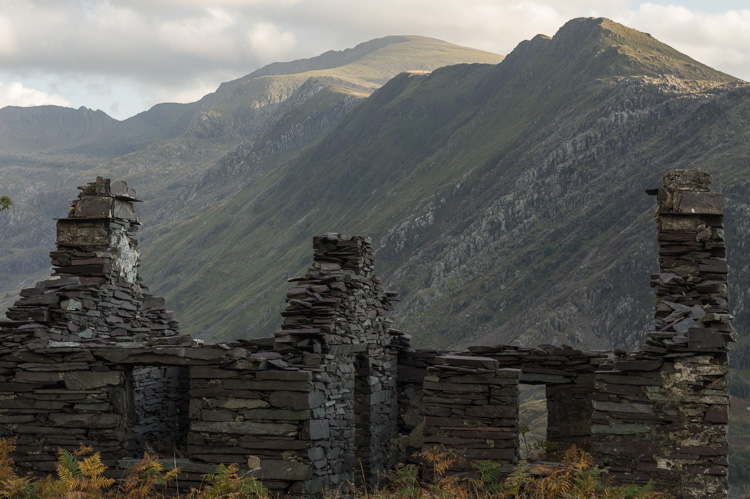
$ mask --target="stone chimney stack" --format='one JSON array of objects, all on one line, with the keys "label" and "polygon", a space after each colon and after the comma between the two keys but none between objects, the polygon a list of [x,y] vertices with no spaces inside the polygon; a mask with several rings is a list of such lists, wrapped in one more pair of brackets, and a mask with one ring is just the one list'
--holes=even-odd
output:
[{"label": "stone chimney stack", "polygon": [[68,218],[57,219],[57,240],[58,250],[50,253],[55,274],[62,277],[77,276],[86,284],[127,284],[136,295],[141,295],[141,286],[138,274],[139,256],[135,234],[140,224],[137,217],[135,191],[121,181],[112,182],[99,176],[95,182],[78,188],[83,192],[70,205]]},{"label": "stone chimney stack", "polygon": [[68,217],[57,220],[57,250],[50,253],[54,274],[31,288],[21,290],[21,297],[6,314],[10,320],[0,323],[4,337],[3,344],[9,347],[24,346],[31,348],[43,348],[81,342],[86,343],[109,344],[142,342],[175,344],[181,342],[190,342],[189,338],[179,335],[179,327],[172,312],[166,310],[163,298],[151,296],[139,277],[139,251],[135,235],[139,225],[135,205],[138,201],[135,191],[122,182],[98,177],[96,181],[78,188],[83,192],[70,204]]},{"label": "stone chimney stack", "polygon": [[657,219],[659,254],[659,274],[652,276],[651,284],[656,295],[656,332],[670,337],[660,338],[668,344],[691,346],[703,346],[722,347],[736,339],[732,328],[728,302],[728,270],[723,221],[723,194],[710,192],[711,175],[699,169],[669,171],[662,179],[662,186],[650,193],[658,195]]}]

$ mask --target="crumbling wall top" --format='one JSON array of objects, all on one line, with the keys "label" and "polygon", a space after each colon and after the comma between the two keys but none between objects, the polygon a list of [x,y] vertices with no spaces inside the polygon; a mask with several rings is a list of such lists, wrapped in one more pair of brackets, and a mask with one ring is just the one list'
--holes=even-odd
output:
[{"label": "crumbling wall top", "polygon": [[373,275],[374,269],[374,261],[371,238],[363,236],[353,236],[335,233],[325,233],[321,236],[315,236],[313,240],[314,256],[313,268],[325,270],[340,270],[351,271],[368,277]]},{"label": "crumbling wall top", "polygon": [[141,201],[136,196],[135,190],[128,187],[124,181],[114,181],[101,177],[97,177],[96,181],[77,188],[82,191],[76,200],[72,202],[68,210],[68,219],[123,219],[138,224],[137,212],[134,203]]},{"label": "crumbling wall top", "polygon": [[684,170],[678,169],[669,171],[662,177],[661,182],[663,187],[669,190],[678,191],[688,190],[706,192],[710,190],[712,179],[710,174],[698,168]]}]

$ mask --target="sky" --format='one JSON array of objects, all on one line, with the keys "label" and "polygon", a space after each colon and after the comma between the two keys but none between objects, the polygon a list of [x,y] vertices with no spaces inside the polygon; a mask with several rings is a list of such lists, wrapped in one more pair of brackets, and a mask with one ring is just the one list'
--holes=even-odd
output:
[{"label": "sky", "polygon": [[0,0],[0,106],[56,105],[100,109],[117,119],[125,119],[162,102],[192,102],[215,90],[220,83],[238,78],[268,63],[312,57],[328,50],[341,50],[374,38],[390,35],[420,35],[506,55],[520,42],[539,34],[552,35],[567,21],[576,17],[605,17],[647,33],[705,64],[750,82],[750,4],[745,0],[658,0],[647,2],[624,0]]}]

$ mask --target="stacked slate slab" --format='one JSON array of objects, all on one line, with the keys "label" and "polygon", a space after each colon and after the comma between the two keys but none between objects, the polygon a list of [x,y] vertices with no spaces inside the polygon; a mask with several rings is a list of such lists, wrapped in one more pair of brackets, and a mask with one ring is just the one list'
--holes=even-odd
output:
[{"label": "stacked slate slab", "polygon": [[53,472],[56,466],[58,447],[75,450],[82,442],[95,447],[101,454],[104,462],[111,465],[120,457],[136,451],[135,442],[126,429],[128,417],[125,388],[125,373],[121,370],[112,369],[103,362],[95,358],[88,349],[80,345],[61,347],[0,349],[0,437],[17,436],[17,447],[14,459],[21,472]]},{"label": "stacked slate slab", "polygon": [[313,239],[314,263],[305,275],[291,280],[294,284],[287,294],[287,305],[280,331],[275,332],[275,349],[280,352],[295,350],[298,362],[316,371],[327,404],[312,411],[310,424],[320,438],[315,443],[317,455],[314,468],[314,487],[308,492],[319,493],[324,489],[346,488],[346,481],[356,482],[362,475],[367,483],[375,483],[377,472],[395,465],[396,451],[391,442],[396,438],[397,398],[397,355],[401,346],[408,343],[401,332],[390,329],[391,294],[383,290],[380,280],[374,276],[374,260],[370,238],[328,233]]},{"label": "stacked slate slab", "polygon": [[[499,369],[497,360],[485,357],[450,354],[435,357],[435,365],[428,368],[423,384],[422,412],[425,418],[424,429],[424,450],[437,446],[454,454],[461,459],[450,467],[448,474],[476,475],[474,464],[481,460],[491,460],[502,464],[502,470],[507,474],[518,461],[519,455],[518,422],[518,404],[520,371],[515,369]],[[430,478],[434,474],[428,459],[425,469],[425,477]]]},{"label": "stacked slate slab", "polygon": [[662,186],[656,190],[658,201],[657,219],[659,250],[659,274],[652,275],[651,284],[657,297],[656,310],[656,332],[648,345],[657,351],[665,346],[684,346],[721,347],[736,340],[731,323],[732,316],[729,312],[727,278],[729,270],[727,263],[723,215],[723,195],[710,192],[711,176],[698,169],[673,171],[662,177]]},{"label": "stacked slate slab", "polygon": [[546,439],[547,459],[552,460],[560,459],[571,445],[576,445],[581,448],[590,448],[591,436],[592,397],[594,382],[594,375],[607,360],[615,357],[611,352],[601,351],[582,351],[566,345],[558,346],[543,344],[535,348],[501,345],[493,347],[479,346],[467,348],[473,354],[489,357],[498,361],[500,367],[517,369],[521,370],[520,383],[532,385],[545,385],[548,423]]},{"label": "stacked slate slab", "polygon": [[602,465],[609,467],[611,475],[623,481],[655,482],[656,486],[680,497],[727,497],[728,369],[728,344],[734,340],[728,307],[726,250],[724,238],[721,194],[709,192],[711,178],[706,172],[696,169],[672,171],[663,177],[661,187],[649,192],[658,196],[657,222],[659,247],[659,273],[651,277],[656,297],[656,331],[651,333],[639,351],[605,365],[610,370],[597,373],[593,403],[592,430],[596,455]]},{"label": "stacked slate slab", "polygon": [[[520,371],[519,383],[533,385],[545,385],[548,422],[546,439],[547,459],[559,459],[572,444],[588,449],[591,445],[591,432],[592,398],[595,372],[599,371],[607,360],[615,357],[610,351],[583,351],[566,346],[540,345],[536,347],[523,347],[502,344],[494,346],[472,346],[458,353],[462,356],[479,356],[494,359],[500,368],[515,369]],[[429,367],[434,365],[436,357],[450,353],[445,351],[407,349],[400,352],[399,359],[399,432],[400,460],[408,461],[415,451],[421,450],[424,423],[421,413],[423,392],[422,383]]]},{"label": "stacked slate slab", "polygon": [[397,384],[398,390],[398,436],[397,444],[399,452],[398,461],[405,463],[417,463],[416,454],[422,451],[423,444],[424,418],[422,409],[423,403],[423,384],[428,368],[435,364],[435,358],[442,353],[449,353],[435,350],[416,350],[412,348],[405,348],[399,351]]},{"label": "stacked slate slab", "polygon": [[290,497],[306,496],[313,474],[313,467],[320,464],[320,450],[314,443],[324,437],[322,427],[311,421],[312,411],[319,410],[325,402],[324,393],[318,389],[321,373],[290,367],[280,369],[266,361],[282,359],[276,352],[257,353],[226,367],[193,367],[190,371],[190,427],[187,452],[194,462],[206,463],[204,468],[196,468],[195,475],[186,477],[200,482],[200,475],[220,463],[237,463],[242,471],[262,479],[265,486],[274,493]]},{"label": "stacked slate slab", "polygon": [[[170,455],[177,448],[183,448],[187,445],[186,438],[188,421],[187,417],[189,404],[186,395],[189,389],[189,370],[182,366],[164,366],[134,365],[131,370],[126,370],[125,374],[132,384],[132,399],[136,424],[132,430],[137,433],[135,441],[147,443],[151,449],[161,454]],[[92,353],[96,354],[95,348]]]}]

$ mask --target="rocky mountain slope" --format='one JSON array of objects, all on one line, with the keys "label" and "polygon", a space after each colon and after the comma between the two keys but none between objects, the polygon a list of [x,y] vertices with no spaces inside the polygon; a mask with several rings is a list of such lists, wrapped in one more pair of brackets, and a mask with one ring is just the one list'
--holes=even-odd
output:
[{"label": "rocky mountain slope", "polygon": [[[602,19],[577,19],[565,24],[553,38],[542,36],[523,42],[500,64],[458,64],[430,72],[400,73],[372,94],[381,81],[372,75],[354,80],[383,48],[338,54],[348,65],[331,70],[331,53],[322,55],[314,71],[309,60],[275,65],[226,85],[200,102],[185,133],[89,170],[84,164],[91,156],[77,155],[81,171],[125,178],[144,194],[144,271],[147,282],[177,310],[184,329],[201,337],[221,339],[269,335],[277,327],[288,278],[302,272],[310,259],[310,236],[327,230],[372,235],[376,246],[378,272],[401,297],[396,320],[421,345],[515,342],[530,344],[548,342],[592,348],[633,347],[650,326],[653,300],[647,282],[656,265],[653,200],[644,194],[668,169],[701,167],[712,172],[716,189],[725,193],[734,309],[739,334],[749,325],[750,261],[745,255],[750,209],[747,174],[750,167],[750,85],[686,57],[648,35]],[[734,358],[750,360],[750,350],[743,342]],[[10,248],[26,248],[22,240],[14,239]],[[397,43],[384,47],[394,54]]]},{"label": "rocky mountain slope", "polygon": [[329,230],[373,235],[377,248],[378,268],[388,286],[402,294],[396,322],[422,345],[512,342],[530,343],[553,342],[589,347],[634,346],[649,327],[653,301],[647,281],[656,264],[652,200],[643,193],[668,169],[700,166],[714,173],[716,188],[727,194],[734,306],[739,331],[750,318],[746,306],[750,262],[742,253],[747,241],[747,185],[750,85],[701,64],[646,35],[602,19],[577,19],[567,24],[552,38],[540,36],[521,44],[500,65],[455,65],[424,75],[400,74],[349,113],[343,122],[300,156],[271,173],[258,176],[231,199],[152,242],[146,252],[148,274],[197,334],[222,338],[271,334],[277,325],[287,278],[302,270],[309,260],[309,235]]},{"label": "rocky mountain slope", "polygon": [[227,198],[256,176],[274,169],[331,129],[352,109],[386,81],[402,71],[425,71],[460,62],[500,62],[501,56],[422,37],[394,36],[363,43],[352,49],[328,52],[318,58],[272,65],[221,86],[215,92],[192,104],[160,104],[123,122],[116,121],[100,111],[45,106],[34,108],[5,108],[0,111],[0,187],[15,200],[13,209],[0,214],[0,290],[0,310],[14,301],[21,287],[31,285],[49,272],[49,252],[54,244],[54,217],[65,215],[67,203],[78,194],[75,187],[100,175],[127,180],[147,202],[143,204],[141,241],[147,246],[149,238],[168,231]]}]

